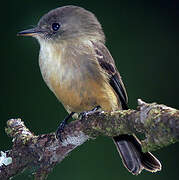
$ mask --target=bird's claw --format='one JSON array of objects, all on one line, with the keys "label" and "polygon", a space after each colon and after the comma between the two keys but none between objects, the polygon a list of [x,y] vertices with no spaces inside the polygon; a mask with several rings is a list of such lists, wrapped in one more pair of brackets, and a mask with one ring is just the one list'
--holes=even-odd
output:
[{"label": "bird's claw", "polygon": [[64,129],[67,124],[66,120],[63,120],[60,124],[56,132],[56,138],[58,139],[62,142],[63,141],[62,138],[62,134],[64,131]]},{"label": "bird's claw", "polygon": [[80,119],[84,119],[88,116],[89,112],[90,111],[83,111],[85,112],[81,112],[79,115]]},{"label": "bird's claw", "polygon": [[56,134],[56,138],[60,140],[62,142],[63,141],[62,138],[62,134],[64,131],[65,126],[66,126],[68,121],[74,114],[74,112],[71,112],[60,124],[57,129]]},{"label": "bird's claw", "polygon": [[81,120],[82,119],[85,119],[88,115],[92,114],[100,109],[100,106],[98,106],[92,109],[93,110],[81,112],[79,116]]}]

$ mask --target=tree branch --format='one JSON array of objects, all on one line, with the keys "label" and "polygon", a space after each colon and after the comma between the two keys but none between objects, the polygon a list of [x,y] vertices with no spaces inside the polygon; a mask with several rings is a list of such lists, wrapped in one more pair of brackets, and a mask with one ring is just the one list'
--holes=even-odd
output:
[{"label": "tree branch", "polygon": [[13,138],[13,144],[12,149],[4,153],[1,151],[0,162],[0,179],[5,180],[23,171],[24,169],[33,167],[35,180],[41,180],[46,179],[48,175],[57,163],[59,163],[74,149],[82,144],[90,138],[95,138],[100,135],[110,136],[110,137],[122,134],[142,133],[146,137],[142,142],[142,148],[144,152],[149,151],[153,151],[159,148],[166,146],[179,140],[179,110],[162,105],[159,105],[155,103],[149,104],[146,103],[141,100],[138,100],[138,106],[137,110],[123,110],[109,113],[103,112],[97,112],[90,114],[86,117],[73,121],[67,125],[62,135],[63,137],[63,142],[59,142],[56,138],[54,133],[40,135],[36,136],[28,130],[20,119],[14,119],[8,120],[7,124],[6,133]]}]

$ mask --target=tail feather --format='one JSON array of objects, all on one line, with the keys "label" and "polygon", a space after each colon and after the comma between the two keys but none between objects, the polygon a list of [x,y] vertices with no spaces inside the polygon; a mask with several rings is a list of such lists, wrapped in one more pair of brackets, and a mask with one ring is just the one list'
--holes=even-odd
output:
[{"label": "tail feather", "polygon": [[149,152],[145,153],[143,153],[142,160],[142,164],[145,169],[151,172],[156,172],[161,170],[161,164],[159,160],[152,154]]},{"label": "tail feather", "polygon": [[153,156],[150,152],[144,153],[142,151],[141,145],[138,139],[135,137],[131,135],[121,135],[119,136],[113,137],[113,140],[117,148],[122,159],[124,165],[132,174],[137,175],[144,169],[145,169],[151,172],[155,172],[161,170],[161,165],[158,159]]}]

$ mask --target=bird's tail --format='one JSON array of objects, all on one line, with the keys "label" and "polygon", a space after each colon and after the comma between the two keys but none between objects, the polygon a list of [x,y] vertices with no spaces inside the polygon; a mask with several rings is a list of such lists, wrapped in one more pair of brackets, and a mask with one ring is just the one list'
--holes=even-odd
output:
[{"label": "bird's tail", "polygon": [[141,144],[139,140],[135,137],[132,135],[120,135],[112,138],[115,144],[122,159],[124,165],[132,174],[137,175],[144,169],[145,169],[148,171],[153,172],[160,171],[161,169],[161,164],[157,158],[153,156],[150,152],[144,153],[142,151]]}]

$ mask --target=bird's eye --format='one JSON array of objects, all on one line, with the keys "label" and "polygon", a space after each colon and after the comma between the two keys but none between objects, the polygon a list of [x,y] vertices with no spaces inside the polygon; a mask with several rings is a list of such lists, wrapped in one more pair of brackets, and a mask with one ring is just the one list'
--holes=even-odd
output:
[{"label": "bird's eye", "polygon": [[60,27],[60,24],[58,23],[54,23],[52,24],[52,28],[54,31],[58,31]]}]

